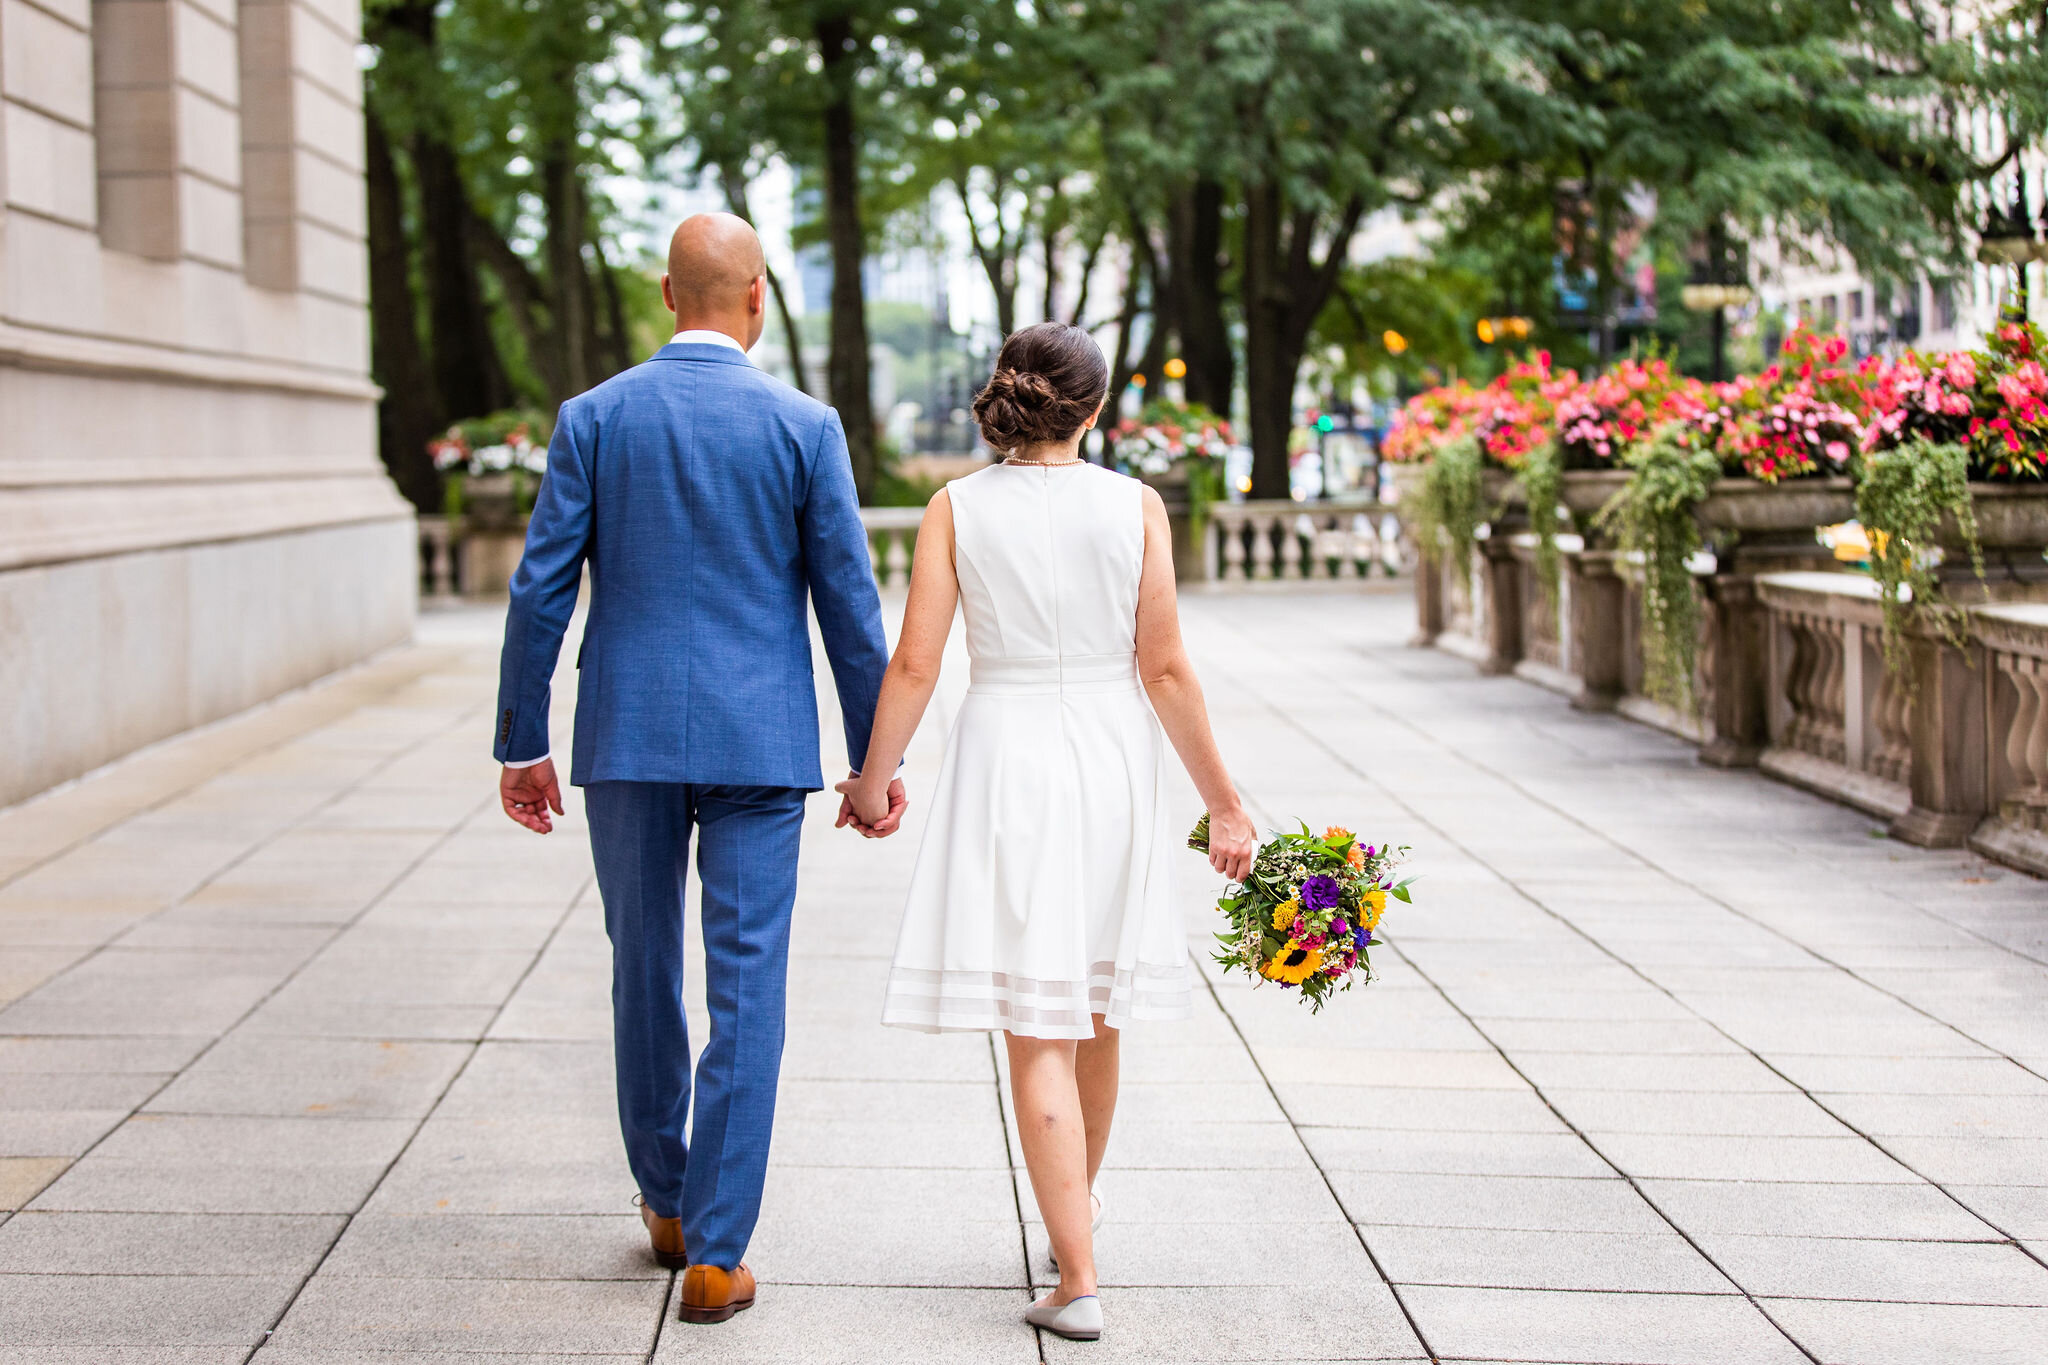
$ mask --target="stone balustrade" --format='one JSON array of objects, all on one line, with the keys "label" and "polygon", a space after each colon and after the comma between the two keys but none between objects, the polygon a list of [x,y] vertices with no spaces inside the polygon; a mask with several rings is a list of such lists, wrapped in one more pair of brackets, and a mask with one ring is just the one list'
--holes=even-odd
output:
[{"label": "stone balustrade", "polygon": [[1284,500],[1212,503],[1207,508],[1204,541],[1204,570],[1208,580],[1225,582],[1350,579],[1371,575],[1377,569],[1389,577],[1409,570],[1415,557],[1392,507],[1381,503],[1300,503]]},{"label": "stone balustrade", "polygon": [[1930,621],[1918,622],[1908,632],[1911,679],[1887,667],[1881,647],[1882,625],[1877,585],[1858,575],[1796,572],[1762,575],[1756,589],[1766,617],[1766,723],[1769,740],[1758,763],[1765,771],[1887,819],[1893,837],[1930,847],[1970,846],[1989,856],[2048,875],[2048,604],[1996,604],[1968,608],[1958,640]]},{"label": "stone balustrade", "polygon": [[453,597],[457,590],[457,570],[458,548],[450,519],[443,515],[420,515],[418,519],[420,566],[420,592],[423,599],[445,599]]},{"label": "stone balustrade", "polygon": [[870,556],[879,586],[889,589],[907,588],[912,557],[925,508],[919,507],[863,507],[860,511],[861,519],[868,533]]}]

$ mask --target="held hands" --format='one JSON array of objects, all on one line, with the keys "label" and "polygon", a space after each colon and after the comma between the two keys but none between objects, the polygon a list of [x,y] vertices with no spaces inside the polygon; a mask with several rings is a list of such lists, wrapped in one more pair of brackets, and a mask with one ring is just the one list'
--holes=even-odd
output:
[{"label": "held hands", "polygon": [[520,768],[507,767],[502,770],[500,785],[501,805],[509,818],[536,833],[547,834],[553,829],[549,811],[558,816],[563,813],[562,799],[552,760],[544,760],[532,766]]},{"label": "held hands", "polygon": [[842,801],[835,827],[842,828],[849,826],[866,838],[884,838],[898,830],[907,802],[907,795],[900,779],[890,779],[885,789],[856,775],[835,784],[835,790],[842,794]]},{"label": "held hands", "polygon": [[1208,855],[1212,868],[1232,882],[1242,883],[1249,871],[1258,846],[1256,828],[1241,806],[1234,806],[1226,812],[1210,812],[1209,820]]}]

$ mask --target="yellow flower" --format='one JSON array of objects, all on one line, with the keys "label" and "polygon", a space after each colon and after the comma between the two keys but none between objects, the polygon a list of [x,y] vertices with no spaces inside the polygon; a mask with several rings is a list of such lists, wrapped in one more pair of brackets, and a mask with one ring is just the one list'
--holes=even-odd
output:
[{"label": "yellow flower", "polygon": [[1272,926],[1276,931],[1285,932],[1292,926],[1300,911],[1300,901],[1296,898],[1277,905],[1273,913]]},{"label": "yellow flower", "polygon": [[1322,950],[1301,947],[1296,941],[1290,940],[1261,971],[1270,979],[1298,985],[1318,972],[1324,963]]},{"label": "yellow flower", "polygon": [[1359,918],[1366,929],[1376,928],[1385,909],[1387,898],[1387,891],[1377,888],[1372,888],[1362,893]]}]

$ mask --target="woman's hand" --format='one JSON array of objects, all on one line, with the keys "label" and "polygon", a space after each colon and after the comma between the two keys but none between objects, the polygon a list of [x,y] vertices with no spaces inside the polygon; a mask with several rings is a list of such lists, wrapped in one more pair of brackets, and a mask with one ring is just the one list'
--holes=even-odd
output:
[{"label": "woman's hand", "polygon": [[836,784],[834,789],[844,797],[838,825],[852,824],[864,837],[875,837],[893,831],[896,821],[889,819],[895,806],[888,787],[872,783],[855,775]]},{"label": "woman's hand", "polygon": [[1258,842],[1255,826],[1240,805],[1227,811],[1209,813],[1208,853],[1212,868],[1232,882],[1241,884],[1249,873]]}]

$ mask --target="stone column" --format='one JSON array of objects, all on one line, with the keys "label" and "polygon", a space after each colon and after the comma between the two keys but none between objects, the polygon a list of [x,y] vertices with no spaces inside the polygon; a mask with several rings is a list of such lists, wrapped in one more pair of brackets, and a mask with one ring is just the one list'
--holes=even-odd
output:
[{"label": "stone column", "polygon": [[1445,623],[1444,580],[1445,566],[1440,556],[1423,551],[1418,554],[1415,570],[1414,593],[1417,622],[1416,630],[1409,642],[1413,647],[1431,647],[1442,633]]},{"label": "stone column", "polygon": [[1479,669],[1486,675],[1510,674],[1523,655],[1522,628],[1523,623],[1522,568],[1508,537],[1497,526],[1493,535],[1478,543],[1483,563],[1479,575],[1475,575],[1474,590],[1486,593],[1486,638],[1481,642],[1487,651]]},{"label": "stone column", "polygon": [[1891,823],[1890,832],[1894,838],[1925,847],[1962,847],[1990,808],[1984,680],[1990,664],[1974,639],[1957,648],[1937,633],[1915,634],[1908,642],[1915,686],[1911,702],[1910,808]]},{"label": "stone column", "polygon": [[1571,705],[1585,711],[1612,711],[1623,693],[1625,583],[1617,573],[1616,550],[1589,549],[1560,557],[1570,578],[1571,667],[1583,683]]},{"label": "stone column", "polygon": [[1745,573],[1718,573],[1700,581],[1704,603],[1704,652],[1709,662],[1705,686],[1708,735],[1698,754],[1701,762],[1720,767],[1753,767],[1767,745],[1768,615],[1756,592],[1756,575]]}]

